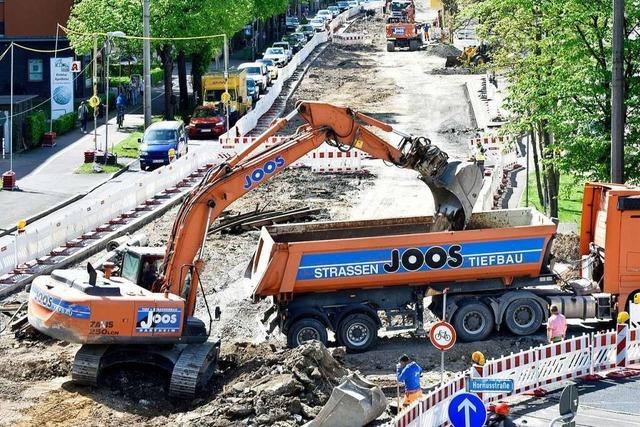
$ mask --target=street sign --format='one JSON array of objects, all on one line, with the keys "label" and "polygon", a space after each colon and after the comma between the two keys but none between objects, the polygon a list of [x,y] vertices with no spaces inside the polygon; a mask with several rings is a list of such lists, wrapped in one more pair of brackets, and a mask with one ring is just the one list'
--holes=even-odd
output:
[{"label": "street sign", "polygon": [[71,67],[71,72],[74,73],[80,73],[82,69],[81,62],[82,61],[73,61]]},{"label": "street sign", "polygon": [[441,321],[436,323],[431,327],[430,334],[430,339],[432,343],[438,350],[443,351],[448,350],[454,346],[456,339],[456,334],[455,330],[452,325],[445,321]]},{"label": "street sign", "polygon": [[224,92],[221,96],[221,101],[226,104],[230,102],[231,98],[231,96],[228,92]]},{"label": "street sign", "polygon": [[99,107],[97,106],[100,105],[100,98],[94,95],[89,100],[89,105],[93,108]]},{"label": "street sign", "polygon": [[470,393],[462,393],[455,396],[450,402],[448,408],[448,414],[449,422],[455,427],[483,427],[486,420],[486,410],[482,401],[477,395]]},{"label": "street sign", "polygon": [[570,384],[563,389],[560,399],[559,406],[559,411],[561,416],[566,417],[562,420],[569,423],[574,419],[577,412],[578,407],[579,403],[579,399],[578,390],[575,384]]},{"label": "street sign", "polygon": [[470,378],[468,383],[468,387],[467,391],[474,393],[509,393],[513,392],[514,388],[514,381],[511,379],[495,379],[477,378],[479,379]]}]

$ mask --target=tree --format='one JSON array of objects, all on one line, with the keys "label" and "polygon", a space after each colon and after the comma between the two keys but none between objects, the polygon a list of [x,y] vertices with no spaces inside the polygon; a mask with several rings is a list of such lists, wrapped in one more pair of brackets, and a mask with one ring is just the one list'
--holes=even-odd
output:
[{"label": "tree", "polygon": [[[535,167],[543,175],[539,187],[551,215],[558,216],[557,200],[560,172],[584,179],[608,180],[611,120],[610,95],[611,65],[611,0],[485,0],[467,8],[463,13],[478,17],[481,23],[479,33],[494,46],[494,67],[504,72],[509,82],[509,94],[506,107],[514,115],[508,129],[515,132],[532,132],[541,163]],[[626,157],[625,173],[632,178],[640,178],[638,150],[640,91],[638,85],[639,43],[632,34],[640,22],[640,5],[627,2],[625,54],[626,145],[625,152],[636,155]]]}]

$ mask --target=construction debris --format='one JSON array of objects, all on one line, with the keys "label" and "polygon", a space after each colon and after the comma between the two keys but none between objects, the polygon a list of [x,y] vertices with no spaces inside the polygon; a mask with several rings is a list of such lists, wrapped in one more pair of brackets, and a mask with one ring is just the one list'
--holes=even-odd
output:
[{"label": "construction debris", "polygon": [[[240,373],[215,399],[198,410],[199,423],[212,426],[246,425],[267,426],[298,426],[316,417],[324,404],[328,401],[333,389],[349,372],[338,363],[321,343],[314,341],[293,349],[280,350],[257,355],[241,364],[239,369]],[[238,344],[238,354],[252,352],[251,348]],[[177,417],[177,423],[188,422],[192,414]]]}]

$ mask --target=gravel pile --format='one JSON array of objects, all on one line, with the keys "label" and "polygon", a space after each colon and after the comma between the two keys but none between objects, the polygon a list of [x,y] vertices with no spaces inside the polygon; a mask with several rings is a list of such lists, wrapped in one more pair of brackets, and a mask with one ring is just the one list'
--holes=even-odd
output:
[{"label": "gravel pile", "polygon": [[446,44],[435,44],[427,46],[426,50],[429,55],[439,56],[437,57],[446,58],[449,56],[459,56],[462,52],[458,49],[452,45]]}]

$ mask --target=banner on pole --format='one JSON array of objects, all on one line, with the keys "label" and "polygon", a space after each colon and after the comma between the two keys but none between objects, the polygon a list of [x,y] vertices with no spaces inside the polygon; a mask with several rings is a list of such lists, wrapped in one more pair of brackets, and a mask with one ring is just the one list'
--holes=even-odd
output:
[{"label": "banner on pole", "polygon": [[74,104],[73,75],[72,68],[73,58],[70,57],[66,58],[51,58],[50,62],[51,66],[51,118],[56,119],[62,115],[74,111]]}]

